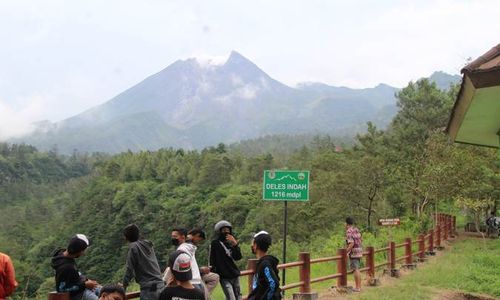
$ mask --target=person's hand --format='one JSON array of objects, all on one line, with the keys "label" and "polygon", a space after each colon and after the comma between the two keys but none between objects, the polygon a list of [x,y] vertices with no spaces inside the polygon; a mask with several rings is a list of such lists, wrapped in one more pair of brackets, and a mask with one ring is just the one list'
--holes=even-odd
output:
[{"label": "person's hand", "polygon": [[85,286],[87,289],[94,290],[98,285],[97,281],[91,280],[86,280],[85,282]]},{"label": "person's hand", "polygon": [[208,267],[200,267],[200,273],[202,274],[206,274],[210,273],[210,268]]},{"label": "person's hand", "polygon": [[230,242],[233,246],[235,246],[239,243],[238,242],[234,237],[233,235],[229,234],[226,236],[226,240]]}]

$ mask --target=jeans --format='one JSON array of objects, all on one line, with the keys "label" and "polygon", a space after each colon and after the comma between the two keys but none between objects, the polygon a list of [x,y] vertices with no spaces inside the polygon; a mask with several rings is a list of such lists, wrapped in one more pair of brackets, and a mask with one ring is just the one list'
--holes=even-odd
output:
[{"label": "jeans", "polygon": [[151,284],[146,287],[141,287],[140,294],[140,300],[158,300],[160,295],[163,290],[165,286],[164,282],[162,281],[163,282],[158,282]]},{"label": "jeans", "polygon": [[93,290],[87,289],[85,289],[81,295],[81,300],[98,300],[98,296],[100,289]]},{"label": "jeans", "polygon": [[226,279],[220,278],[220,283],[226,298],[226,300],[240,300],[242,299],[240,289],[239,277],[235,277],[237,278],[230,279]]}]

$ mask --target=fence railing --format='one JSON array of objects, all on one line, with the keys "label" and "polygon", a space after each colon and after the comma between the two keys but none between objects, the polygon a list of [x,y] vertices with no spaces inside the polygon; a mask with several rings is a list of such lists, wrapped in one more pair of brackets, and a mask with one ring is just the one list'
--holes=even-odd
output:
[{"label": "fence railing", "polygon": [[[421,234],[414,240],[406,237],[403,243],[397,244],[393,241],[389,241],[387,247],[376,249],[373,247],[367,247],[363,254],[366,264],[360,271],[367,273],[369,277],[374,278],[376,270],[386,266],[392,277],[397,275],[396,268],[398,262],[404,262],[402,265],[411,266],[416,258],[423,261],[427,255],[432,255],[435,249],[442,249],[442,241],[447,240],[455,234],[456,230],[456,220],[455,216],[444,214],[435,214],[436,226],[426,234]],[[294,283],[289,283],[281,287],[282,290],[287,290],[299,287],[300,294],[311,294],[311,284],[333,279],[336,279],[336,287],[343,288],[347,286],[347,275],[354,272],[348,269],[348,258],[346,248],[336,250],[336,256],[312,259],[309,252],[303,252],[299,253],[298,261],[278,265],[278,269],[287,269],[295,267],[299,267],[299,281]],[[311,277],[311,264],[335,261],[337,273],[315,278]],[[255,259],[248,260],[247,269],[241,272],[241,276],[247,276],[248,284],[248,290],[251,291],[252,287],[252,277],[255,273],[257,260]],[[376,264],[376,255],[386,253],[387,261],[382,263]],[[397,257],[395,252],[399,248],[403,248],[404,252],[403,256]]]},{"label": "fence railing", "polygon": [[[411,266],[413,263],[414,256],[423,261],[427,255],[432,255],[435,249],[442,249],[442,242],[447,240],[455,234],[456,230],[456,217],[446,214],[434,214],[434,217],[436,226],[426,234],[421,234],[414,240],[406,237],[403,243],[397,244],[393,241],[389,241],[387,247],[376,249],[373,247],[367,247],[363,253],[363,257],[366,262],[366,267],[360,269],[361,272],[367,273],[369,277],[374,278],[377,269],[385,266],[391,276],[397,276],[396,267],[398,262],[404,261],[404,265]],[[299,282],[291,283],[281,287],[282,290],[287,290],[299,288],[299,294],[311,294],[311,284],[329,280],[336,279],[336,286],[344,289],[347,285],[347,276],[354,272],[348,269],[348,257],[346,248],[338,249],[335,256],[311,259],[309,252],[299,252],[298,261],[278,265],[278,269],[299,268]],[[328,262],[336,262],[336,273],[320,277],[311,278],[311,265]],[[252,290],[252,278],[255,273],[257,261],[256,259],[249,259],[247,265],[247,269],[241,272],[241,277],[247,277],[248,291]],[[48,300],[69,300],[69,294],[51,292],[48,296]],[[388,261],[376,264],[376,255],[385,254]],[[140,292],[136,291],[127,293],[127,299],[139,298]],[[404,256],[396,257],[396,251],[399,247],[404,249]],[[247,299],[246,295],[243,299]]]}]

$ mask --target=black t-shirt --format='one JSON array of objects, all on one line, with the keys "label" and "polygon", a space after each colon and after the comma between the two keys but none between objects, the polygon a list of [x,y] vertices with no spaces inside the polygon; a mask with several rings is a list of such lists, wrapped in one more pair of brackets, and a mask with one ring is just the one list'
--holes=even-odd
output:
[{"label": "black t-shirt", "polygon": [[196,288],[192,289],[187,289],[181,286],[175,286],[173,287],[166,287],[162,292],[160,295],[159,300],[203,300],[205,299],[204,295],[202,291]]}]

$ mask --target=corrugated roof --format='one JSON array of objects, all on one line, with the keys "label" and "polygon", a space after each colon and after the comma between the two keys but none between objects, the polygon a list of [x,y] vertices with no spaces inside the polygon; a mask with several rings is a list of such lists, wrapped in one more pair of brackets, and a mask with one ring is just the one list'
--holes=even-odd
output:
[{"label": "corrugated roof", "polygon": [[486,53],[470,63],[461,70],[462,73],[472,73],[490,71],[491,69],[500,68],[500,43],[494,47]]}]

